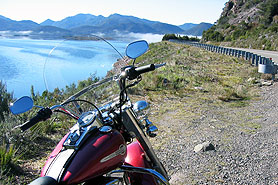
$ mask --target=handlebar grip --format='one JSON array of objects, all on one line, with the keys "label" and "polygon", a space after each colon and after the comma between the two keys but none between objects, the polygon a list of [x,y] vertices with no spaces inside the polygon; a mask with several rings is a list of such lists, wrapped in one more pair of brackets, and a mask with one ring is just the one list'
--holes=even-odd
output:
[{"label": "handlebar grip", "polygon": [[30,128],[36,124],[37,123],[41,121],[44,121],[51,117],[52,112],[51,109],[47,108],[44,108],[40,110],[35,117],[31,118],[30,120],[26,122],[22,125],[20,127],[21,130],[24,131]]},{"label": "handlebar grip", "polygon": [[42,119],[40,115],[38,113],[37,115],[28,121],[26,122],[21,126],[20,127],[21,130],[24,131],[30,128],[37,123],[41,121],[42,121]]},{"label": "handlebar grip", "polygon": [[135,68],[135,72],[136,71],[138,75],[151,71],[155,70],[155,68],[156,68],[154,64],[150,64],[148,65],[147,65]]},{"label": "handlebar grip", "polygon": [[147,72],[154,71],[156,69],[165,65],[165,62],[164,64],[160,64],[154,65],[156,64],[151,64],[139,67],[129,66],[124,67],[126,68],[122,68],[122,72],[124,72],[123,78],[128,78],[130,80],[136,79],[138,76],[142,74]]}]

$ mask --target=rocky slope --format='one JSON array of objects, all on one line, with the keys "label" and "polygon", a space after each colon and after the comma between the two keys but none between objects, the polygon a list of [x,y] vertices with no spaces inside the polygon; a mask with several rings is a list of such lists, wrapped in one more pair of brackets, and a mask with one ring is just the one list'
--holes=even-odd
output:
[{"label": "rocky slope", "polygon": [[278,50],[278,45],[276,44],[278,40],[277,31],[278,33],[278,0],[229,0],[226,4],[220,17],[216,24],[210,29],[203,33],[203,41],[211,41],[224,42],[229,45],[233,46],[251,48],[257,49]]},{"label": "rocky slope", "polygon": [[241,22],[250,23],[258,23],[260,14],[259,11],[259,7],[264,1],[241,0],[229,0],[225,5],[225,6],[222,13],[221,12],[220,21],[222,17],[223,19],[228,18],[228,24],[233,25],[240,24]]}]

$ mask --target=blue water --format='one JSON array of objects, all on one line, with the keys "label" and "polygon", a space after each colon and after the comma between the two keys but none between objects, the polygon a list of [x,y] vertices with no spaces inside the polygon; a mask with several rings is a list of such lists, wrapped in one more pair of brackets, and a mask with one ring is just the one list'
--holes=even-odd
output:
[{"label": "blue water", "polygon": [[[120,56],[105,42],[97,41],[71,41],[49,40],[0,39],[0,78],[7,86],[8,92],[13,92],[15,97],[19,97],[25,95],[30,95],[31,84],[33,85],[36,92],[40,93],[47,89],[51,91],[56,87],[63,88],[71,83],[86,79],[92,74],[100,77],[104,77],[108,71]],[[127,43],[119,41],[110,41],[119,52],[123,55]],[[50,56],[49,53],[54,46],[57,46]],[[44,83],[45,79],[47,83]]]}]

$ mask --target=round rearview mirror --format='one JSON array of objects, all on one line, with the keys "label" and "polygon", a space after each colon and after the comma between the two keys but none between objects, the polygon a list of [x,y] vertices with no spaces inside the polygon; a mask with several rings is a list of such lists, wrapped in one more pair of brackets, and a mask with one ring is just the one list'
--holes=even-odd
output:
[{"label": "round rearview mirror", "polygon": [[144,40],[139,40],[141,41],[136,41],[129,44],[126,49],[126,56],[127,56],[132,59],[136,59],[137,58],[143,54],[147,51],[149,47],[148,43]]},{"label": "round rearview mirror", "polygon": [[14,102],[15,103],[11,103],[9,108],[13,115],[14,114],[19,114],[29,111],[33,106],[33,102],[32,98],[31,98],[27,96],[24,96],[22,97]]}]

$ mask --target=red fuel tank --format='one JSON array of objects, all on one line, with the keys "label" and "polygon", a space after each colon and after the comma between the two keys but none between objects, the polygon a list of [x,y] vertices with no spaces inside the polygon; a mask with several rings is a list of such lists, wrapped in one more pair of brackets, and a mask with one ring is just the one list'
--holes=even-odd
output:
[{"label": "red fuel tank", "polygon": [[86,141],[77,152],[74,156],[64,173],[64,175],[61,180],[68,184],[80,183],[93,178],[104,174],[122,165],[125,159],[126,155],[126,144],[123,137],[118,130],[113,130],[108,133],[103,133],[99,131],[88,138]]}]

